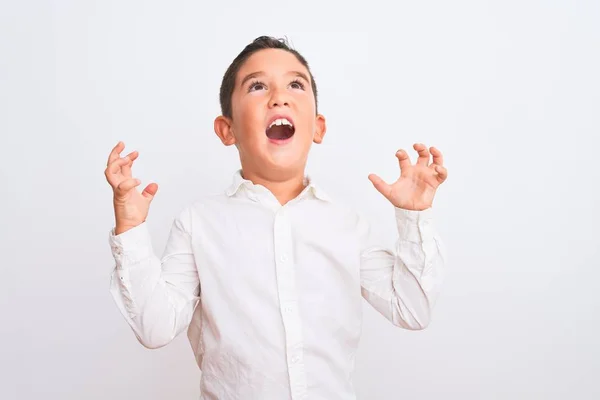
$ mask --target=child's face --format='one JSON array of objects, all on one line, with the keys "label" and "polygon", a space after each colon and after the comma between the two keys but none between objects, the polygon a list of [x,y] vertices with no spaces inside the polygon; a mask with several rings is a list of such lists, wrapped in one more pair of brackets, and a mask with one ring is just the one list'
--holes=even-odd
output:
[{"label": "child's face", "polygon": [[[316,115],[314,94],[311,85],[309,72],[290,52],[277,49],[265,49],[254,53],[241,67],[236,78],[236,83],[232,98],[232,119],[220,117],[215,121],[215,131],[226,145],[237,144],[243,169],[251,169],[255,172],[266,174],[270,171],[303,171],[312,142],[320,143],[325,133],[325,120],[323,116]],[[293,128],[285,125],[273,128],[272,123],[274,119],[286,119],[293,124]]]}]

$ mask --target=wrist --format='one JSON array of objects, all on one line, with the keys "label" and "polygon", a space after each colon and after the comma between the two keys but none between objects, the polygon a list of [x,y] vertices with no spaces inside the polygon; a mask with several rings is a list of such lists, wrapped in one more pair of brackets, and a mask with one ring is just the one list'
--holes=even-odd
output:
[{"label": "wrist", "polygon": [[119,235],[127,231],[136,227],[137,226],[131,225],[129,225],[117,223],[116,224],[114,232],[115,236]]}]

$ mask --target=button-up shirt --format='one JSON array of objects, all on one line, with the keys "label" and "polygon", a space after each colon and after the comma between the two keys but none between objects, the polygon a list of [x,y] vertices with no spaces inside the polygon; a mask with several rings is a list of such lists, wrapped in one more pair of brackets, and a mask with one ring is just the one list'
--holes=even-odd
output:
[{"label": "button-up shirt", "polygon": [[155,256],[146,222],[117,236],[111,229],[109,236],[115,267],[112,273],[110,289],[117,306],[140,342],[149,349],[164,346],[185,330],[202,373],[200,385],[201,399],[210,400],[355,399],[351,378],[361,327],[362,298],[393,324],[406,329],[417,330],[427,327],[442,280],[444,265],[442,244],[432,224],[432,210],[416,211],[393,208],[398,235],[394,249],[388,249],[378,244],[367,221],[349,208],[334,202],[307,176],[302,194],[282,206],[268,189],[245,179],[238,170],[231,185],[225,192],[198,200],[181,211],[175,218],[162,257]]}]

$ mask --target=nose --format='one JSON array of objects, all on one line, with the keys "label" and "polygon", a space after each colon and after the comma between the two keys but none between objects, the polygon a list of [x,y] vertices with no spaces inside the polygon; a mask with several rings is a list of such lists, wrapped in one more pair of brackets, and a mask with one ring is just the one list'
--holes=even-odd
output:
[{"label": "nose", "polygon": [[273,89],[272,92],[271,97],[269,103],[269,107],[271,108],[281,106],[289,106],[289,100],[287,92],[285,90],[277,89]]}]

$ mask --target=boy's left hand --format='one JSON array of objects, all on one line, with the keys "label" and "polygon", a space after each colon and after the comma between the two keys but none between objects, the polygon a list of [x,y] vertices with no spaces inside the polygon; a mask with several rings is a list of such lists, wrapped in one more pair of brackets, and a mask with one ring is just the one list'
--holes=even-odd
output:
[{"label": "boy's left hand", "polygon": [[[399,160],[401,175],[396,182],[390,185],[374,174],[370,174],[369,178],[377,190],[389,200],[395,207],[410,210],[421,211],[431,207],[435,193],[440,184],[446,180],[448,174],[446,169],[443,165],[443,157],[441,152],[434,147],[428,148],[422,144],[416,144],[412,147],[418,152],[419,156],[415,165],[412,165],[408,154],[403,150],[398,150],[396,155]],[[430,165],[430,155],[433,155],[433,161]]]}]

